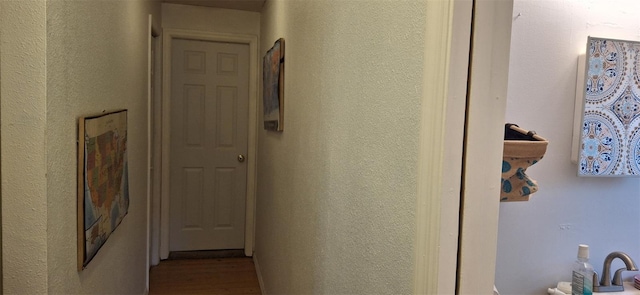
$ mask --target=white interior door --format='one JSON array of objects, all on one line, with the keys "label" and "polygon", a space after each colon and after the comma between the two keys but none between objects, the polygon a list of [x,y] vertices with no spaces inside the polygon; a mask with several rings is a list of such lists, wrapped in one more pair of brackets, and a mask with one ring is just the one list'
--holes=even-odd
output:
[{"label": "white interior door", "polygon": [[247,154],[249,79],[249,46],[244,44],[174,39],[171,52],[171,80],[170,129],[170,251],[230,249],[244,249],[244,244],[247,164],[244,160]]}]

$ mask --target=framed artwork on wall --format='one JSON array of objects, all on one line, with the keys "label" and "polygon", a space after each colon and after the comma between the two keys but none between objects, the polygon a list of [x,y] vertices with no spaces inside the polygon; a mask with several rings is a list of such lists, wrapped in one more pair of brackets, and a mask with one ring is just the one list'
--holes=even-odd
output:
[{"label": "framed artwork on wall", "polygon": [[118,226],[127,214],[129,205],[127,143],[127,110],[122,110],[95,116],[81,117],[78,123],[78,174],[77,221],[78,271],[84,269]]},{"label": "framed artwork on wall", "polygon": [[588,37],[587,44],[585,70],[582,92],[584,96],[579,147],[578,170],[578,176],[640,176],[640,42]]},{"label": "framed artwork on wall", "polygon": [[284,39],[280,38],[275,43],[271,49],[269,49],[263,59],[263,97],[264,129],[274,131],[283,131],[284,103],[284,51],[285,53]]}]

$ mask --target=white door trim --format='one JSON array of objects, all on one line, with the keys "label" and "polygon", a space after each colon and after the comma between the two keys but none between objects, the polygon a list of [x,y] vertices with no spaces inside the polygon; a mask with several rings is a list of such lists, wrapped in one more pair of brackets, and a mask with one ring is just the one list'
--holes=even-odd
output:
[{"label": "white door trim", "polygon": [[491,294],[494,286],[497,248],[500,187],[504,134],[505,112],[506,107],[510,50],[511,30],[513,11],[513,0],[476,0],[474,11],[473,38],[470,79],[470,87],[468,96],[463,187],[463,205],[461,209],[461,224],[459,248],[458,287],[456,294]]},{"label": "white door trim", "polygon": [[[414,279],[414,294],[491,294],[493,289],[497,240],[497,221],[499,210],[499,183],[502,149],[513,0],[448,0],[427,2],[427,13],[424,81],[418,174],[416,252]],[[475,40],[470,61],[470,37]],[[467,103],[467,79],[470,79],[469,99]],[[473,11],[474,29],[470,32]],[[465,120],[465,109],[469,115]],[[485,171],[495,171],[494,175]],[[471,67],[471,76],[467,76]]]},{"label": "white door trim", "polygon": [[245,255],[252,256],[254,245],[255,211],[255,202],[257,142],[258,114],[257,110],[258,96],[258,71],[259,67],[258,58],[258,39],[256,35],[233,34],[227,34],[189,30],[173,29],[163,29],[163,71],[162,126],[162,178],[161,235],[160,250],[161,260],[169,257],[169,209],[170,203],[169,199],[170,189],[169,175],[170,131],[171,61],[171,46],[174,38],[207,41],[240,43],[249,45],[249,89],[248,144],[247,167],[247,185],[245,235]]},{"label": "white door trim", "polygon": [[[147,50],[148,54],[147,63],[147,111],[147,180],[147,224],[146,239],[147,243],[146,246],[147,252],[146,259],[146,266],[151,267],[150,256],[152,242],[151,239],[151,207],[152,189],[151,184],[153,165],[151,162],[152,148],[152,134],[154,125],[151,119],[152,117],[152,101],[153,99],[152,94],[154,89],[158,89],[152,84],[152,65],[153,59],[152,52],[155,54],[152,50],[153,40],[158,35],[156,30],[153,25],[153,18],[152,14],[148,14],[148,39]],[[145,277],[146,281],[146,290],[148,293],[149,287],[149,272],[147,272]],[[155,70],[157,75],[157,69],[153,69]]]},{"label": "white door trim", "polygon": [[153,108],[151,111],[153,119],[151,131],[153,135],[153,141],[151,144],[152,151],[150,153],[154,154],[153,161],[149,164],[153,169],[151,190],[150,194],[151,198],[148,205],[150,236],[150,246],[149,265],[154,266],[160,263],[160,223],[161,177],[161,126],[162,112],[161,114],[162,92],[162,37],[161,30],[156,29],[153,25],[152,32],[155,39],[155,44],[154,69],[155,77],[153,77],[154,91],[152,99],[153,103]]},{"label": "white door trim", "polygon": [[455,294],[456,284],[456,270],[460,197],[467,82],[471,32],[472,1],[428,1],[426,12],[427,16],[424,70],[424,84],[422,106],[422,122],[420,137],[420,153],[418,170],[416,254],[416,267],[414,275],[414,294]]}]

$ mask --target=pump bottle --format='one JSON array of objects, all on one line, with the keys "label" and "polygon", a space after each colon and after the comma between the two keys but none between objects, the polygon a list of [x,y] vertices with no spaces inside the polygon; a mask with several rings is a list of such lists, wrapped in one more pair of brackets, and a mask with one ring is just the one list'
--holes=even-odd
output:
[{"label": "pump bottle", "polygon": [[589,245],[580,244],[578,251],[577,259],[574,265],[572,279],[572,295],[592,295],[593,280],[594,271],[593,266],[589,262]]}]

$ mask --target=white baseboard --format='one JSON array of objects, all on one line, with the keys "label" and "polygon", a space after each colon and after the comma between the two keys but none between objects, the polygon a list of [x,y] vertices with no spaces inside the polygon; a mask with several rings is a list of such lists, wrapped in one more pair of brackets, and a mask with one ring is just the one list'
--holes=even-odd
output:
[{"label": "white baseboard", "polygon": [[255,252],[253,254],[253,260],[256,271],[256,273],[261,291],[261,294],[263,295],[267,295],[267,293],[265,289],[265,285],[264,284],[263,279],[259,265],[257,256]]}]

